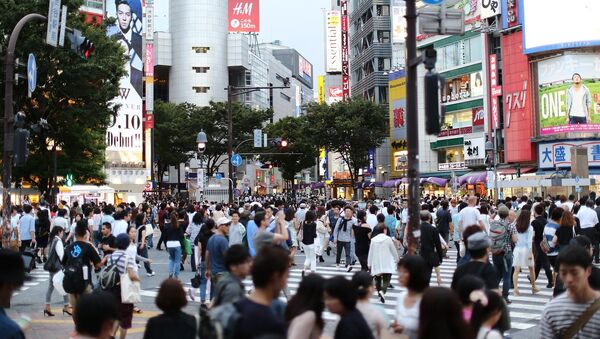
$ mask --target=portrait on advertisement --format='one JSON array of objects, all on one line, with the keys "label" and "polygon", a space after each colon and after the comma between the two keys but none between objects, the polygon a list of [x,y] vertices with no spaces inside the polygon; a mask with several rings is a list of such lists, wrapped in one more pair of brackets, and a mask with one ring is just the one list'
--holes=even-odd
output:
[{"label": "portrait on advertisement", "polygon": [[471,73],[471,95],[472,97],[483,96],[484,92],[483,86],[482,73],[480,70],[479,72]]},{"label": "portrait on advertisement", "polygon": [[561,56],[541,61],[537,64],[539,81],[538,100],[540,128],[540,135],[547,135],[563,133],[600,133],[600,56],[591,54],[568,54]]},{"label": "portrait on advertisement", "polygon": [[134,90],[142,97],[143,70],[142,53],[142,9],[140,0],[115,0],[112,7],[109,0],[107,4],[107,9],[108,15],[116,18],[116,24],[108,28],[108,36],[115,37],[120,44],[124,47],[125,52],[129,59],[126,69],[129,75],[129,80]]}]

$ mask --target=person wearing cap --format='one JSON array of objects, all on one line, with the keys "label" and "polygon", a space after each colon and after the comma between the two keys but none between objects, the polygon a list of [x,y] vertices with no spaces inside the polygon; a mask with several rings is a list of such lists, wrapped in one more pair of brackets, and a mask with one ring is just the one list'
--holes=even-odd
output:
[{"label": "person wearing cap", "polygon": [[207,279],[211,280],[211,299],[214,298],[214,289],[218,282],[224,275],[227,271],[227,268],[225,264],[225,255],[229,247],[229,242],[226,237],[229,233],[229,228],[231,221],[225,217],[221,217],[216,222],[217,227],[215,233],[208,241],[205,256],[205,260],[207,269],[205,274]]},{"label": "person wearing cap", "polygon": [[468,262],[458,266],[454,273],[451,285],[451,288],[456,291],[460,280],[467,275],[472,275],[482,279],[485,284],[487,289],[494,290],[499,293],[499,282],[496,276],[497,275],[496,270],[493,265],[489,263],[489,253],[492,241],[484,232],[477,232],[477,233],[470,235],[467,240],[467,250],[472,259]]},{"label": "person wearing cap", "polygon": [[26,337],[18,324],[7,316],[5,309],[10,307],[10,300],[14,292],[20,288],[24,284],[25,278],[25,270],[23,260],[18,252],[5,249],[0,249],[0,331],[2,338],[18,339]]}]

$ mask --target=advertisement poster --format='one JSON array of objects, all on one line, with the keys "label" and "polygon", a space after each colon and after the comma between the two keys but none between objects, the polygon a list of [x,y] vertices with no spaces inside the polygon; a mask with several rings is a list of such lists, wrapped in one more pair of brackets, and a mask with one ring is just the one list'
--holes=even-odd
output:
[{"label": "advertisement poster", "polygon": [[258,33],[260,30],[259,0],[228,0],[228,31],[238,33]]},{"label": "advertisement poster", "polygon": [[392,141],[401,140],[406,140],[406,75],[404,70],[396,72],[389,73],[389,92],[390,96],[389,100],[390,104],[390,137]]},{"label": "advertisement poster", "polygon": [[600,56],[591,54],[567,54],[562,56],[541,61],[538,64],[538,97],[540,136],[564,133],[600,133]]},{"label": "advertisement poster", "polygon": [[126,65],[127,74],[120,81],[119,95],[113,100],[114,104],[120,105],[120,109],[112,120],[107,132],[106,140],[107,144],[106,153],[108,162],[122,165],[126,163],[139,163],[143,161],[142,153],[143,149],[142,89],[143,83],[142,36],[143,32],[142,7],[141,0],[126,0],[112,1],[108,0],[106,4],[107,16],[116,19],[115,24],[107,28],[107,34],[122,45],[128,58]]},{"label": "advertisement poster", "polygon": [[341,102],[343,99],[343,91],[342,87],[336,86],[332,87],[328,87],[328,104],[331,104],[337,102]]},{"label": "advertisement poster", "polygon": [[392,43],[404,43],[407,34],[406,27],[406,21],[405,17],[406,9],[405,2],[402,0],[392,0]]},{"label": "advertisement poster", "polygon": [[600,166],[600,141],[596,140],[591,141],[575,141],[546,143],[540,143],[538,146],[538,153],[539,169],[549,169],[571,167],[571,147],[587,147],[589,167],[596,167]]},{"label": "advertisement poster", "polygon": [[326,72],[330,73],[335,72],[341,72],[342,68],[341,63],[341,18],[340,11],[326,11]]}]

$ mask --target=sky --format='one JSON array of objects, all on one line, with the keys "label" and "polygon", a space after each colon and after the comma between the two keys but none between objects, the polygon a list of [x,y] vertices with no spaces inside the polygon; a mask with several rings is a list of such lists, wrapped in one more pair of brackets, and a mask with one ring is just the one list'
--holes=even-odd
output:
[{"label": "sky", "polygon": [[[271,42],[279,39],[283,45],[294,48],[313,64],[313,81],[316,85],[317,76],[324,73],[324,35],[323,8],[330,6],[331,0],[260,0],[260,27],[259,42]],[[168,31],[168,2],[177,0],[155,0],[155,31]],[[216,1],[228,1],[226,0],[212,0]]]}]

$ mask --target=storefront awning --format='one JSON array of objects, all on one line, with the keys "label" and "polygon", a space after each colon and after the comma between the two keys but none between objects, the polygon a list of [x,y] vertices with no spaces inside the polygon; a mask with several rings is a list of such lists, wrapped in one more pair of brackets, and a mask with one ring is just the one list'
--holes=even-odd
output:
[{"label": "storefront awning", "polygon": [[425,182],[428,183],[430,183],[439,186],[445,186],[448,180],[448,179],[441,178],[435,177],[427,177],[429,178],[425,178]]},{"label": "storefront awning", "polygon": [[388,188],[393,188],[401,184],[403,179],[397,179],[393,180],[388,180],[383,183],[383,187]]},{"label": "storefront awning", "polygon": [[[498,169],[498,174],[505,175],[515,175],[517,171],[516,168],[517,167],[509,167],[511,168],[506,168]],[[535,169],[535,167],[529,166],[523,166],[520,171],[522,175],[523,174],[533,172]]]},{"label": "storefront awning", "polygon": [[470,184],[482,183],[486,183],[487,179],[487,172],[483,171],[484,172],[471,172],[459,177],[459,185]]},{"label": "storefront awning", "polygon": [[324,186],[326,185],[322,182],[318,182],[316,183],[312,183],[311,186],[312,189],[318,189],[326,187]]}]

